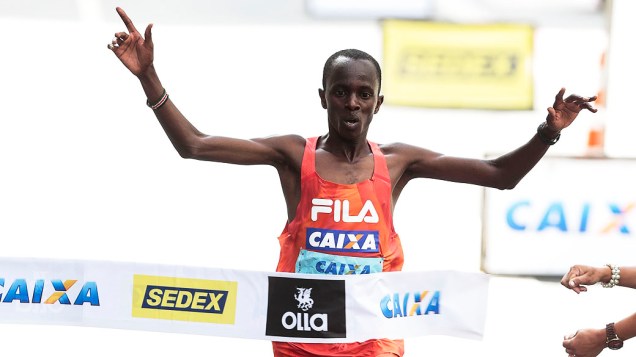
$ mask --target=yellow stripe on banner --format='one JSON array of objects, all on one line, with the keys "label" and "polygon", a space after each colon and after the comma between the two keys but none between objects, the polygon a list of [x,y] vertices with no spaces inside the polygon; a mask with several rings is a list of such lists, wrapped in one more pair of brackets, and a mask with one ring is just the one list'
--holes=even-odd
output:
[{"label": "yellow stripe on banner", "polygon": [[388,104],[442,108],[462,108],[516,110],[531,110],[533,106],[533,79],[532,75],[533,29],[530,25],[504,24],[477,24],[473,25],[395,20],[387,20],[383,23],[384,41],[384,94]]}]

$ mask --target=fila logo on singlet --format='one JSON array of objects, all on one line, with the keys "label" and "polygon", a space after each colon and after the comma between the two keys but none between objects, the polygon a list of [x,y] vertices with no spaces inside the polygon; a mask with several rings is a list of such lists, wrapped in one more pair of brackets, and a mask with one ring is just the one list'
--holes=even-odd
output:
[{"label": "fila logo on singlet", "polygon": [[355,223],[365,222],[368,223],[379,223],[379,217],[375,208],[371,200],[367,200],[358,214],[353,214],[350,211],[350,205],[349,200],[334,200],[330,199],[312,198],[311,219],[312,221],[317,222],[319,214],[328,214],[333,216],[334,222]]}]

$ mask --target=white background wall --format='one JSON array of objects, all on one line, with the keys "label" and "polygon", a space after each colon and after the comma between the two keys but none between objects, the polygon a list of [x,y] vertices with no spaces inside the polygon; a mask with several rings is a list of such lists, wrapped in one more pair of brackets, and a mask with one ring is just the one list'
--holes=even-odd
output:
[{"label": "white background wall", "polygon": [[[112,6],[112,14],[75,20],[0,18],[0,30],[4,34],[0,60],[0,215],[1,256],[148,262],[256,270],[274,270],[278,256],[277,237],[285,225],[285,209],[275,169],[267,167],[245,167],[181,160],[155,120],[138,83],[106,48],[115,31],[125,30]],[[140,31],[154,21],[156,67],[171,98],[202,132],[245,138],[288,133],[310,136],[326,132],[326,117],[317,97],[324,60],[337,49],[358,47],[381,59],[381,27],[374,21],[340,22],[302,22],[286,24],[163,24],[139,11],[128,11]],[[595,95],[600,85],[599,58],[607,43],[605,28],[597,26],[539,26],[536,35],[536,111],[525,112],[458,111],[384,107],[375,118],[369,138],[378,142],[403,141],[453,155],[481,157],[487,153],[510,151],[531,138],[560,87],[584,95]],[[549,356],[562,354],[561,336],[582,327],[599,327],[634,311],[618,301],[630,297],[630,291],[593,289],[587,296],[577,296],[551,281],[509,277],[493,277],[485,341],[467,341],[434,336],[407,340],[407,355]],[[481,187],[422,180],[408,185],[396,209],[395,225],[403,240],[407,271],[446,269],[473,271],[480,270],[481,232]],[[4,354],[25,350],[56,356],[90,354],[95,356],[144,354],[162,356],[184,353],[212,355],[269,355],[270,342],[89,328],[0,325]],[[549,154],[582,155],[592,115],[584,112]],[[613,145],[617,156],[634,156],[633,148],[626,145]],[[178,10],[178,3],[161,8],[167,13]],[[563,257],[563,271],[575,263]],[[628,344],[622,355],[636,352]],[[630,142],[626,133],[615,140]],[[134,2],[120,1],[124,10]]]}]

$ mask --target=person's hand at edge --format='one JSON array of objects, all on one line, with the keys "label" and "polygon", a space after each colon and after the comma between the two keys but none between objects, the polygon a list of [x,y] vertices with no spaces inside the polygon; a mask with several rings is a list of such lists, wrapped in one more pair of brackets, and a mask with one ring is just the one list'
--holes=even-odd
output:
[{"label": "person's hand at edge", "polygon": [[606,266],[600,267],[601,268],[582,265],[573,265],[563,277],[561,281],[561,285],[578,293],[587,291],[587,287],[583,285],[592,285],[602,281],[608,281],[611,276],[611,272],[610,268]]}]

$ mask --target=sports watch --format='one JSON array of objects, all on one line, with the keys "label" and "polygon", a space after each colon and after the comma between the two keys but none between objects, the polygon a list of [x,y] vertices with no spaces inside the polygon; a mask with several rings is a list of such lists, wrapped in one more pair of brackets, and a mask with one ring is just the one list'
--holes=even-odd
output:
[{"label": "sports watch", "polygon": [[606,344],[609,349],[613,350],[617,350],[623,347],[623,341],[617,334],[615,330],[614,323],[608,323],[606,326]]}]

